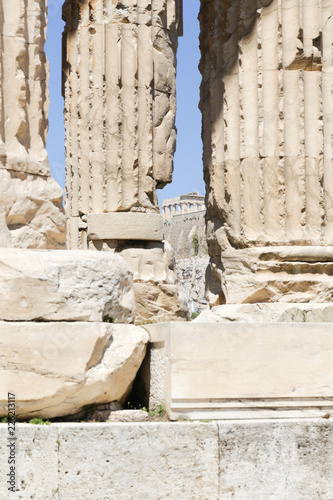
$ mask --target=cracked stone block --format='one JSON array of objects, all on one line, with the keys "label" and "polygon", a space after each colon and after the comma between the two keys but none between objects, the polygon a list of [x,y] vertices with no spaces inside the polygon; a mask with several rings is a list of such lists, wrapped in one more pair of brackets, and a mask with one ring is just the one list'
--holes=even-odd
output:
[{"label": "cracked stone block", "polygon": [[117,400],[123,403],[130,391],[135,377],[145,355],[148,335],[144,330],[133,325],[114,325],[105,323],[71,322],[36,323],[30,322],[0,322],[0,343],[1,347],[0,368],[1,379],[0,394],[0,417],[7,416],[7,394],[9,390],[16,395],[16,414],[18,419],[43,418],[53,418],[77,413],[86,405],[104,403]]}]

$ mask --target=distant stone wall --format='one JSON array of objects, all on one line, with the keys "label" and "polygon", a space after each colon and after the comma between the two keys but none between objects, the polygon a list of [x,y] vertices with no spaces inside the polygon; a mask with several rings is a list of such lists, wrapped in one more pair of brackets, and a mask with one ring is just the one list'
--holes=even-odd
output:
[{"label": "distant stone wall", "polygon": [[207,303],[205,299],[205,279],[206,271],[209,261],[206,239],[206,234],[204,197],[198,195],[198,193],[191,193],[175,198],[164,201],[162,205],[162,212],[164,220],[164,238],[171,246],[174,252],[175,266],[174,266],[178,281],[183,293],[185,300],[192,312],[199,312],[207,307]]},{"label": "distant stone wall", "polygon": [[173,248],[175,253],[175,259],[185,259],[197,256],[203,256],[208,253],[207,249],[205,223],[205,210],[202,211],[178,215],[174,215],[170,221],[164,221],[164,237]]},{"label": "distant stone wall", "polygon": [[195,312],[200,312],[208,307],[205,295],[205,284],[206,270],[209,263],[209,258],[208,254],[204,256],[176,260],[175,265],[176,274],[183,292],[184,298],[192,313]]}]

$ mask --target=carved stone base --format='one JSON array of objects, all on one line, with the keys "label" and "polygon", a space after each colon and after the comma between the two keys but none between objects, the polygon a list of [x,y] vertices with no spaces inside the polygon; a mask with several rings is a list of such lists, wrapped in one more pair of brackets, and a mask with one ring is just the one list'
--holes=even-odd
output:
[{"label": "carved stone base", "polygon": [[222,260],[224,268],[224,281],[222,288],[227,304],[269,302],[332,302],[333,290],[333,247],[317,247],[303,246],[294,247],[284,246],[282,247],[260,247],[247,249],[227,251],[222,253]]}]

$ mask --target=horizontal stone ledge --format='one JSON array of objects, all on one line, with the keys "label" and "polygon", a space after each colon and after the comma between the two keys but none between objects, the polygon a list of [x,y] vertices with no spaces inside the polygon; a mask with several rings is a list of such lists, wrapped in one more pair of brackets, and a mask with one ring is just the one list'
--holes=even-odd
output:
[{"label": "horizontal stone ledge", "polygon": [[106,317],[113,318],[115,323],[130,323],[134,321],[135,303],[132,272],[122,257],[111,252],[106,253],[80,250],[45,250],[0,248],[0,320],[15,321],[102,321]]},{"label": "horizontal stone ledge", "polygon": [[[178,499],[182,500],[197,499],[217,499],[219,476],[218,428],[216,424],[192,423],[162,423],[67,424],[35,425],[17,423],[17,455],[18,471],[17,485],[20,489],[19,498],[34,498],[38,500],[53,499],[58,497],[57,490],[63,499],[98,499],[137,500]],[[9,473],[8,456],[8,425],[0,424],[0,457],[3,474]],[[7,488],[6,479],[0,481],[0,498],[10,498]]]},{"label": "horizontal stone ledge", "polygon": [[[18,424],[16,456],[18,465],[16,484],[19,489],[18,498],[52,499],[57,497],[57,491],[66,499],[115,498],[119,500],[154,500],[161,498],[186,500],[193,499],[281,500],[282,498],[300,500],[333,498],[333,466],[331,458],[333,443],[332,423],[328,420],[298,420],[284,421],[193,423],[188,422],[84,424],[64,423],[45,425]],[[0,424],[0,457],[4,474],[9,473],[8,456],[8,424]],[[7,482],[0,481],[0,498],[9,498]]]},{"label": "horizontal stone ledge", "polygon": [[159,241],[163,240],[163,216],[158,214],[131,212],[113,212],[111,213],[89,214],[87,217],[87,235],[89,240],[134,240]]},{"label": "horizontal stone ledge", "polygon": [[202,311],[200,315],[193,321],[196,323],[208,322],[215,323],[223,322],[256,323],[284,323],[288,322],[297,323],[333,323],[333,304],[325,302],[321,303],[310,302],[308,303],[277,302],[275,303],[260,303],[228,304],[214,307],[209,310]]},{"label": "horizontal stone ledge", "polygon": [[239,259],[243,257],[245,259],[253,258],[264,261],[274,260],[284,262],[284,261],[299,262],[308,262],[317,264],[321,262],[333,262],[333,246],[311,246],[307,245],[301,246],[286,246],[257,247],[235,250],[228,250],[224,252],[223,259]]},{"label": "horizontal stone ledge", "polygon": [[21,174],[23,173],[27,175],[39,176],[48,178],[51,177],[49,164],[47,159],[37,159],[32,157],[28,155],[20,157],[21,156],[15,156],[6,152],[1,154],[0,155],[0,168],[3,169]]}]

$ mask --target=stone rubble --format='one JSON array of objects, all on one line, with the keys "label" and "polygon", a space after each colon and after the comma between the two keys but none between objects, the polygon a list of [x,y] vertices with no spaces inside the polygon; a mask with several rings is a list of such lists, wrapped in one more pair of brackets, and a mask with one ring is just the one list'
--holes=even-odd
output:
[{"label": "stone rubble", "polygon": [[[185,259],[179,259],[175,261],[175,269],[177,276],[179,285],[183,292],[186,303],[192,308],[192,312],[200,312],[208,307],[208,306],[205,296],[205,280],[207,267],[209,263],[209,256],[197,257],[199,256]],[[195,304],[195,310],[193,310],[192,304]]]},{"label": "stone rubble", "polygon": [[149,417],[148,413],[146,411],[138,410],[124,410],[120,411],[115,411],[111,412],[107,422],[141,422],[148,421]]},{"label": "stone rubble", "polygon": [[154,243],[154,242],[143,243],[139,242],[136,246],[128,244],[119,249],[120,255],[124,258],[128,265],[133,271],[134,288],[136,307],[136,324],[141,324],[153,322],[162,322],[174,320],[180,321],[189,319],[189,312],[183,292],[177,281],[177,277],[175,269],[175,263],[173,257],[173,250],[167,242]]}]

